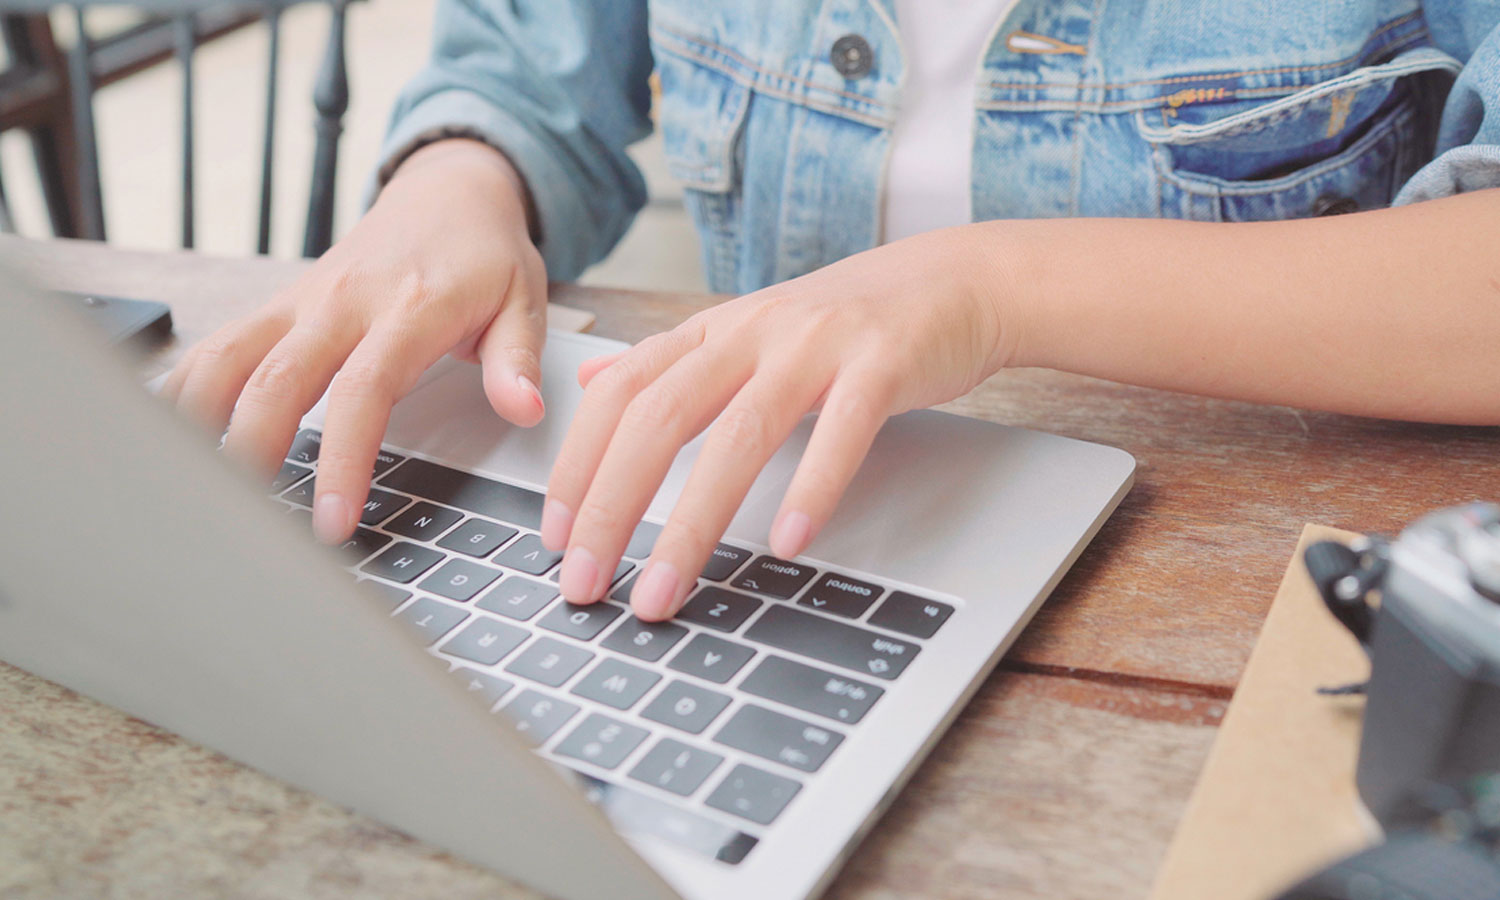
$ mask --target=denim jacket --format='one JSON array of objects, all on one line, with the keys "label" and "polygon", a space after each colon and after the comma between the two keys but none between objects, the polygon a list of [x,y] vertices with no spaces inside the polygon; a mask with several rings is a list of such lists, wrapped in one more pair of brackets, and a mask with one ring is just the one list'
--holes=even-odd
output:
[{"label": "denim jacket", "polygon": [[[975,219],[1066,216],[1161,217],[1223,222],[1291,218],[1387,206],[1500,185],[1500,0],[1020,0],[989,39],[975,87],[972,204]],[[660,77],[659,122],[671,171],[684,183],[713,289],[741,293],[802,274],[880,242],[884,167],[903,84],[903,56],[892,0],[439,0],[432,61],[403,91],[384,150],[383,177],[417,146],[445,135],[477,136],[506,153],[529,183],[539,215],[539,245],[553,279],[570,280],[612,248],[646,200],[643,178],[624,151],[652,129],[652,71]],[[858,65],[834,64],[833,44],[857,37]]]}]

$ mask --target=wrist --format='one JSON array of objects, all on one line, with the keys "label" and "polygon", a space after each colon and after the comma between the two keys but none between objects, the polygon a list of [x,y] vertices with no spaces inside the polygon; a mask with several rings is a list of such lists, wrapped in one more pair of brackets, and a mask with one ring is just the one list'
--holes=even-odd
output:
[{"label": "wrist", "polygon": [[1005,220],[996,220],[948,229],[944,232],[954,248],[957,258],[944,261],[961,280],[959,289],[976,310],[981,324],[988,357],[983,377],[988,377],[1001,369],[1027,365],[1025,351],[1028,333],[1031,329],[1031,281],[1023,274],[1029,267],[1029,242],[1022,239],[1021,223]]},{"label": "wrist", "polygon": [[377,201],[386,196],[390,188],[399,186],[398,191],[421,182],[414,190],[423,191],[432,178],[461,184],[464,192],[486,197],[504,206],[513,208],[524,220],[533,243],[539,240],[538,220],[526,181],[506,155],[488,143],[470,138],[457,137],[440,140],[421,146],[399,163]]}]

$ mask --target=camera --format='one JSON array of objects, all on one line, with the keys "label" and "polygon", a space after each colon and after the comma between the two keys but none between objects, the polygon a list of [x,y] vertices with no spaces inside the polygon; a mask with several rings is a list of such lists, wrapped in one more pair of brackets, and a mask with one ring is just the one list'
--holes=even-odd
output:
[{"label": "camera", "polygon": [[1407,528],[1394,542],[1365,537],[1350,545],[1325,541],[1308,548],[1305,562],[1327,605],[1366,647],[1372,662],[1356,776],[1358,791],[1366,806],[1387,830],[1431,816],[1430,804],[1424,801],[1437,786],[1460,784],[1500,770],[1500,504],[1476,503],[1428,514]]},{"label": "camera", "polygon": [[1368,684],[1324,690],[1325,694],[1363,691],[1367,696],[1355,779],[1361,799],[1386,831],[1386,841],[1341,860],[1290,888],[1279,900],[1500,900],[1500,505],[1477,503],[1429,514],[1410,526],[1393,542],[1364,537],[1351,544],[1320,542],[1309,547],[1304,561],[1329,610],[1358,638],[1372,659]]}]

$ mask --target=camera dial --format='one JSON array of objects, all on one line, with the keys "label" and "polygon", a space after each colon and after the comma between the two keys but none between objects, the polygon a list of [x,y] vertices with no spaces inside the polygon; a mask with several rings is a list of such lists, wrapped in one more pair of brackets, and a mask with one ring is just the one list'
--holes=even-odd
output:
[{"label": "camera dial", "polygon": [[1460,532],[1456,536],[1455,551],[1467,568],[1472,586],[1481,595],[1492,602],[1500,603],[1500,510],[1489,504],[1475,504],[1465,513],[1474,527]]}]

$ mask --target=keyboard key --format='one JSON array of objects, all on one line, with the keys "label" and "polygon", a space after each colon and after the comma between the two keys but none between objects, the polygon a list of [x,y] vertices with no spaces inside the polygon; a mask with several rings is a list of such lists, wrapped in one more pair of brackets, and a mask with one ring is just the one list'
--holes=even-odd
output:
[{"label": "keyboard key", "polygon": [[684,681],[676,680],[671,683],[642,710],[641,715],[647,719],[669,725],[692,734],[699,734],[732,702],[730,697]]},{"label": "keyboard key", "polygon": [[572,690],[573,694],[594,700],[620,710],[629,709],[660,680],[660,675],[616,659],[606,658],[585,675]]},{"label": "keyboard key", "polygon": [[742,764],[737,765],[705,801],[710,806],[762,825],[770,825],[798,792],[801,785],[794,780],[765,772],[750,766]]},{"label": "keyboard key", "polygon": [[631,615],[615,629],[602,641],[602,646],[646,661],[657,661],[673,646],[687,634],[687,628],[668,622],[644,622]]},{"label": "keyboard key", "polygon": [[840,733],[748,703],[741,707],[714,736],[716,742],[807,772],[816,772],[844,739]]},{"label": "keyboard key", "polygon": [[885,590],[879,586],[830,572],[822,577],[798,600],[798,604],[848,618],[860,618]]},{"label": "keyboard key", "polygon": [[312,463],[317,461],[319,455],[321,440],[321,433],[313,429],[302,429],[296,435],[287,455],[286,459],[299,463]]},{"label": "keyboard key", "polygon": [[623,554],[626,557],[637,560],[644,560],[649,556],[656,540],[662,531],[662,526],[642,520],[637,526]]},{"label": "keyboard key", "polygon": [[421,597],[401,611],[396,617],[410,625],[428,646],[435,643],[469,616],[465,611],[431,598]]},{"label": "keyboard key", "polygon": [[[410,498],[389,492],[372,488],[361,512],[360,524],[367,526],[377,525],[411,502]],[[301,482],[281,495],[282,499],[306,507],[312,507],[315,490],[316,477]]]},{"label": "keyboard key", "polygon": [[738,686],[742,691],[776,701],[812,713],[850,724],[859,722],[883,693],[883,689],[839,675],[779,657],[772,656],[764,659]]},{"label": "keyboard key", "polygon": [[466,691],[483,702],[486,708],[490,708],[515,686],[514,682],[461,666],[449,673],[463,684]]},{"label": "keyboard key", "polygon": [[520,621],[528,621],[559,594],[554,586],[512,574],[503,580],[476,603],[477,607]]},{"label": "keyboard key", "polygon": [[378,478],[407,458],[382,448],[377,454],[372,475],[372,479]]},{"label": "keyboard key", "polygon": [[756,653],[752,648],[705,634],[697,634],[668,664],[669,668],[722,684],[728,682]]},{"label": "keyboard key", "polygon": [[282,491],[301,480],[311,473],[312,469],[290,462],[285,462],[282,466],[272,483],[270,492],[274,494]]},{"label": "keyboard key", "polygon": [[360,523],[367,526],[373,526],[379,524],[411,503],[411,498],[385,491],[372,488],[369,493],[361,512]]},{"label": "keyboard key", "polygon": [[895,591],[872,615],[869,620],[870,624],[904,633],[920,638],[930,638],[955,610],[951,605],[926,599],[901,591]]},{"label": "keyboard key", "polygon": [[540,493],[436,464],[425,460],[413,458],[391,471],[381,482],[384,487],[419,496],[444,505],[458,508],[475,514],[518,524],[531,529],[539,529],[544,498]]},{"label": "keyboard key", "polygon": [[479,616],[440,648],[441,652],[484,665],[494,665],[523,643],[530,636],[529,632],[487,616]]},{"label": "keyboard key", "polygon": [[801,611],[787,606],[773,605],[744,634],[748,639],[887,680],[895,679],[910,663],[921,649],[918,645]]},{"label": "keyboard key", "polygon": [[526,689],[501,710],[511,719],[517,731],[537,745],[543,744],[580,710],[577,705],[545,695],[533,689]]},{"label": "keyboard key", "polygon": [[297,484],[280,495],[282,500],[304,507],[310,508],[313,502],[314,494],[314,479],[307,479]]},{"label": "keyboard key", "polygon": [[[297,462],[285,462],[275,483],[281,483],[283,478],[295,474],[294,478],[282,484],[283,488],[313,471],[297,463],[311,463],[317,459],[320,447],[318,443],[304,442],[300,435],[289,454],[289,458]],[[377,455],[372,478],[376,478],[406,458],[383,450]],[[316,432],[305,431],[304,434],[316,434]]]},{"label": "keyboard key", "polygon": [[676,618],[706,626],[720,631],[731,632],[737,630],[743,622],[764,604],[760,600],[709,584],[701,588],[679,611]]},{"label": "keyboard key", "polygon": [[422,581],[418,587],[422,590],[462,602],[469,600],[503,575],[500,571],[463,559],[453,558]]},{"label": "keyboard key", "polygon": [[543,547],[539,535],[525,534],[495,557],[493,562],[532,575],[543,575],[561,559],[563,554],[550,551]]},{"label": "keyboard key", "polygon": [[507,671],[552,687],[559,687],[594,657],[592,652],[547,637],[543,637],[533,643],[506,667]]},{"label": "keyboard key", "polygon": [[[610,580],[610,584],[614,584],[634,568],[634,564],[628,560],[621,560],[617,565],[615,571]],[[559,568],[553,571],[548,579],[555,583],[559,581],[561,569]]]},{"label": "keyboard key", "polygon": [[624,603],[629,604],[633,587],[640,573],[636,572],[620,583],[610,595],[610,598]]},{"label": "keyboard key", "polygon": [[750,551],[720,543],[713,550],[709,559],[702,572],[702,577],[716,581],[723,581],[732,575],[751,555]]},{"label": "keyboard key", "polygon": [[438,546],[478,558],[486,557],[504,543],[519,533],[516,529],[483,519],[471,518],[437,542]]},{"label": "keyboard key", "polygon": [[606,782],[575,770],[575,775],[583,787],[586,798],[600,808],[618,831],[628,834],[644,834],[653,836],[720,862],[732,865],[740,864],[759,842],[755,837],[702,815],[683,809],[675,803],[661,800],[646,793]]},{"label": "keyboard key", "polygon": [[398,542],[361,567],[361,571],[404,584],[411,582],[444,558],[444,554],[428,548],[405,542]]},{"label": "keyboard key", "polygon": [[592,713],[558,744],[554,751],[558,754],[586,761],[605,769],[615,768],[649,735],[646,729],[624,723],[598,713]]},{"label": "keyboard key", "polygon": [[357,582],[361,590],[385,608],[388,612],[392,612],[412,596],[412,592],[381,582],[369,579],[361,579]]},{"label": "keyboard key", "polygon": [[693,794],[725,759],[721,755],[698,749],[668,738],[659,741],[628,773],[631,778],[685,797]]},{"label": "keyboard key", "polygon": [[463,516],[459,512],[443,508],[427,502],[418,502],[386,523],[384,529],[398,535],[422,541],[433,541],[459,521]]},{"label": "keyboard key", "polygon": [[584,641],[590,641],[624,611],[614,604],[602,602],[584,605],[577,605],[565,602],[556,606],[537,623],[540,627]]},{"label": "keyboard key", "polygon": [[364,528],[356,528],[355,534],[340,545],[341,551],[346,554],[352,563],[359,563],[392,541],[389,536]]},{"label": "keyboard key", "polygon": [[794,595],[813,577],[815,570],[812,566],[781,560],[771,556],[762,555],[758,557],[732,582],[733,586],[780,599],[788,599]]}]

